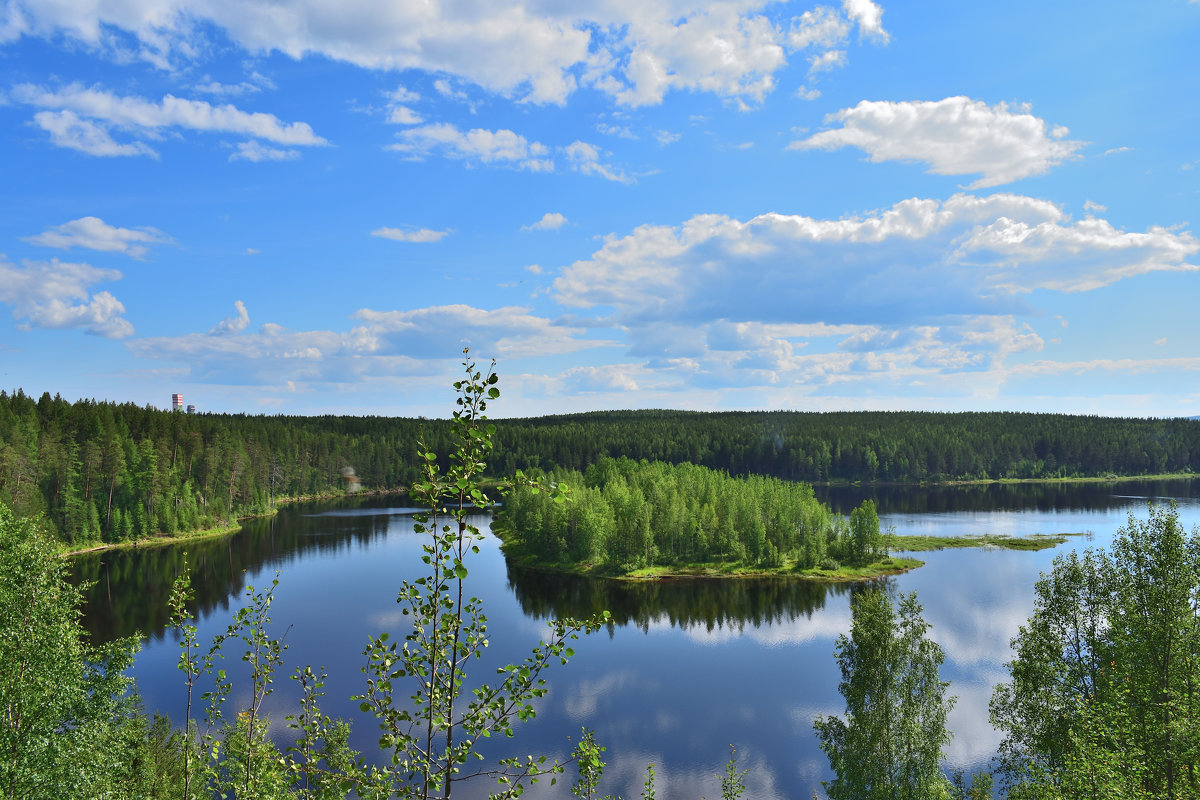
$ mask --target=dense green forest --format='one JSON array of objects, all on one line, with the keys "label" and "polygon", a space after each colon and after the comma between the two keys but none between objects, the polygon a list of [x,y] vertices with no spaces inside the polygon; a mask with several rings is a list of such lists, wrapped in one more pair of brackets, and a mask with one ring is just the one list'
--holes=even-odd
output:
[{"label": "dense green forest", "polygon": [[[133,405],[85,401],[71,403],[44,395],[36,402],[19,391],[13,394],[0,393],[0,498],[22,517],[42,516],[62,542],[78,545],[99,542],[116,542],[161,532],[201,529],[231,522],[238,517],[268,511],[279,498],[341,493],[361,481],[372,487],[404,487],[416,476],[416,443],[421,427],[420,421],[361,417],[280,417],[233,415],[192,415]],[[426,425],[431,446],[444,445],[445,424]]]},{"label": "dense green forest", "polygon": [[[279,498],[338,493],[352,486],[386,490],[409,485],[418,477],[417,440],[423,437],[430,449],[445,453],[450,424],[445,420],[338,416],[190,415],[135,405],[83,400],[73,403],[45,394],[36,400],[20,391],[0,393],[0,498],[21,516],[42,516],[61,542],[75,546],[228,524],[236,518],[269,510]],[[757,474],[792,481],[918,481],[1128,475],[1200,471],[1200,421],[1180,419],[1123,419],[1058,415],[999,413],[849,412],[845,413],[629,411],[501,420],[488,474],[503,475],[530,468],[583,470],[606,456],[694,464],[738,475]]]},{"label": "dense green forest", "polygon": [[548,478],[570,486],[573,503],[556,503],[543,492],[518,486],[499,513],[493,526],[540,562],[600,565],[624,572],[644,567],[688,565],[704,562],[728,562],[767,568],[789,567],[838,569],[840,562],[862,565],[883,553],[883,541],[873,501],[867,500],[846,519],[815,499],[811,485],[758,476],[738,478],[702,466],[605,458],[588,467],[584,473],[556,469]]},{"label": "dense green forest", "polygon": [[1200,421],[1185,419],[1143,419],[999,412],[697,412],[649,410],[603,412],[505,420],[498,427],[495,464],[503,470],[533,466],[583,469],[605,456],[702,465],[736,475],[752,473],[805,482],[860,481],[910,482],[984,479],[1076,477],[1200,471]]}]

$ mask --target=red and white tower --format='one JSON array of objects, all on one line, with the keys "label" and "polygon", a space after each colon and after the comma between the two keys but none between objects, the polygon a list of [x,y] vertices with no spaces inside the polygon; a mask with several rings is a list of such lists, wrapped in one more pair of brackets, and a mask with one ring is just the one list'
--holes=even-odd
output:
[{"label": "red and white tower", "polygon": [[180,393],[173,393],[171,397],[172,406],[172,410],[179,411],[183,411],[183,395]]}]

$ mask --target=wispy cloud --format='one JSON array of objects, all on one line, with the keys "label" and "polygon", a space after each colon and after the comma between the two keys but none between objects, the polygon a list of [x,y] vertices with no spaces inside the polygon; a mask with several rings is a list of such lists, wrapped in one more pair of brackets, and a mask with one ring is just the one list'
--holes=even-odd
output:
[{"label": "wispy cloud", "polygon": [[230,104],[218,105],[166,95],[159,102],[135,96],[119,96],[105,90],[72,84],[56,91],[31,84],[20,84],[13,89],[11,95],[17,102],[49,110],[34,114],[34,122],[49,133],[54,143],[94,155],[111,156],[156,155],[156,151],[143,141],[119,143],[111,136],[115,129],[137,137],[155,139],[167,128],[198,132],[239,134],[285,146],[319,146],[329,144],[304,122],[285,123],[270,113],[243,111]]},{"label": "wispy cloud", "polygon": [[426,228],[414,229],[404,229],[392,227],[381,227],[371,232],[372,236],[388,239],[399,242],[420,243],[431,243],[438,242],[449,234],[450,230],[439,231]]},{"label": "wispy cloud", "polygon": [[244,142],[237,143],[234,153],[230,155],[229,161],[247,160],[255,163],[265,161],[286,161],[300,158],[300,151],[293,149],[282,149],[267,146],[256,140],[251,140]]},{"label": "wispy cloud", "polygon": [[212,80],[206,77],[205,82],[192,86],[193,90],[199,93],[225,97],[234,97],[257,93],[267,89],[275,89],[274,82],[265,76],[253,70],[247,79],[234,84]]},{"label": "wispy cloud", "polygon": [[35,124],[50,134],[51,142],[57,146],[82,152],[92,156],[105,157],[120,157],[146,155],[156,159],[159,155],[153,148],[141,142],[120,143],[114,140],[106,127],[90,120],[82,119],[71,110],[37,112],[34,116]]},{"label": "wispy cloud", "polygon": [[524,231],[557,230],[567,223],[567,219],[563,214],[556,212],[547,212],[543,217],[536,222],[522,227],[523,232]]},{"label": "wispy cloud", "polygon": [[249,316],[240,302],[237,316],[225,319],[207,333],[135,339],[126,344],[138,357],[187,362],[195,379],[218,378],[224,383],[243,382],[334,384],[429,373],[431,363],[440,365],[445,359],[448,331],[453,331],[454,344],[509,358],[570,353],[612,344],[608,342],[583,340],[578,329],[560,325],[517,306],[486,310],[464,305],[449,305],[403,311],[360,310],[353,315],[354,324],[343,330],[292,330],[269,322],[253,332],[248,330]]},{"label": "wispy cloud", "polygon": [[603,155],[598,147],[589,143],[581,141],[576,141],[564,148],[565,157],[572,170],[588,175],[593,175],[602,177],[608,180],[623,183],[632,183],[633,179],[621,170],[604,163]]},{"label": "wispy cloud", "polygon": [[553,171],[554,165],[547,146],[505,129],[498,130],[474,129],[465,132],[448,123],[437,123],[404,130],[397,135],[398,141],[386,148],[419,159],[436,154],[451,158],[477,162],[490,165],[503,165],[535,171]]},{"label": "wispy cloud", "polygon": [[605,162],[606,153],[591,143],[576,141],[562,147],[554,148],[507,129],[493,130],[478,128],[463,131],[450,123],[434,123],[402,130],[397,135],[397,141],[385,148],[416,160],[437,156],[488,166],[498,166],[537,172],[556,172],[559,158],[569,170],[618,182],[631,183],[632,179],[622,170]]},{"label": "wispy cloud", "polygon": [[140,259],[149,251],[147,245],[173,242],[171,237],[152,227],[146,227],[135,229],[115,227],[94,216],[86,216],[48,229],[40,234],[22,240],[39,246],[63,249],[82,248],[105,252],[121,253]]},{"label": "wispy cloud", "polygon": [[830,71],[846,64],[846,55],[844,51],[838,50],[829,50],[817,55],[810,57],[809,62],[810,66],[808,71],[810,76],[817,73]]}]

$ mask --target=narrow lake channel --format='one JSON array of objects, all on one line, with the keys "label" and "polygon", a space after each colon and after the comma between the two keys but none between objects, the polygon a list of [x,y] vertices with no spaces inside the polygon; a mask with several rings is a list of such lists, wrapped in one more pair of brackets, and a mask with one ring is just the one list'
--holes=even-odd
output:
[{"label": "narrow lake channel", "polygon": [[[831,773],[811,728],[814,715],[843,713],[834,650],[836,637],[850,629],[850,588],[784,580],[675,580],[631,585],[510,570],[490,534],[470,567],[469,588],[485,602],[491,646],[472,674],[485,680],[501,665],[522,660],[543,634],[547,617],[611,611],[613,625],[577,643],[575,660],[548,673],[551,688],[535,719],[494,750],[496,756],[531,753],[566,758],[584,725],[607,747],[604,793],[638,797],[647,763],[655,763],[660,799],[720,797],[720,774],[733,744],[747,776],[747,799],[808,798]],[[194,576],[201,642],[224,630],[248,585],[264,589],[279,575],[273,608],[274,630],[290,646],[267,708],[282,736],[284,715],[294,712],[295,693],[286,677],[297,665],[325,666],[329,674],[324,712],[355,720],[354,744],[372,754],[378,731],[348,698],[363,689],[362,652],[368,636],[387,631],[402,638],[406,624],[394,599],[401,580],[419,576],[421,537],[413,532],[411,513],[397,499],[289,506],[273,519],[250,521],[240,534],[177,546],[85,554],[71,559],[74,578],[91,582],[84,622],[98,641],[139,631],[147,638],[133,669],[147,708],[181,719],[185,700],[175,633],[165,630],[167,594],[186,554]],[[951,716],[950,768],[972,771],[986,766],[1000,739],[987,720],[991,687],[1004,679],[1010,640],[1032,610],[1034,583],[1056,555],[1070,548],[1105,547],[1130,513],[1145,518],[1147,503],[1177,502],[1186,528],[1200,524],[1200,480],[1145,483],[818,490],[818,496],[845,514],[865,496],[877,500],[882,525],[908,535],[1085,533],[1049,551],[953,550],[921,554],[927,566],[888,581],[896,591],[916,591],[947,658],[941,674],[959,700]],[[563,785],[535,789],[531,797],[564,796]],[[489,786],[481,782],[460,796],[486,797]],[[473,521],[487,532],[487,515]],[[227,666],[240,663],[233,649]]]}]

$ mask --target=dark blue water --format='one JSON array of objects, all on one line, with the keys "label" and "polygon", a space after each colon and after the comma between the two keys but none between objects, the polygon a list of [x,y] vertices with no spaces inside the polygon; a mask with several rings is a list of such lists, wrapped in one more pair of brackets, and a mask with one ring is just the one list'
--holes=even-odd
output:
[{"label": "dark blue water", "polygon": [[[486,678],[499,665],[520,660],[536,644],[550,615],[585,615],[604,608],[613,612],[614,625],[576,644],[576,659],[549,674],[551,687],[537,714],[498,755],[538,753],[565,758],[584,724],[607,746],[604,792],[637,797],[647,762],[656,764],[660,798],[718,797],[720,773],[733,743],[747,774],[748,798],[806,798],[831,774],[810,727],[815,715],[842,713],[834,651],[836,637],[850,629],[849,589],[786,581],[670,581],[633,585],[512,571],[489,535],[472,565],[469,586],[484,602],[490,618],[490,647],[473,674]],[[94,581],[86,618],[96,637],[106,638],[139,629],[150,636],[134,668],[147,708],[180,717],[184,701],[175,637],[164,630],[166,593],[186,551],[196,584],[202,641],[225,629],[246,585],[264,588],[280,573],[273,610],[277,635],[286,635],[288,665],[325,666],[329,671],[325,712],[356,719],[356,744],[373,749],[377,731],[347,698],[363,688],[361,652],[369,634],[406,631],[395,594],[401,580],[419,575],[421,538],[412,531],[411,508],[359,502],[351,507],[292,507],[227,539],[175,547],[88,555],[75,561],[77,575]],[[1130,512],[1145,517],[1146,504],[1175,499],[1187,527],[1200,523],[1200,491],[1194,481],[1150,484],[873,490],[885,528],[926,535],[1087,533],[1051,551],[957,550],[921,554],[927,565],[890,581],[896,591],[916,591],[947,658],[942,674],[959,700],[951,716],[950,767],[969,771],[986,766],[1000,739],[988,724],[987,704],[994,684],[1004,679],[1010,640],[1032,610],[1034,581],[1065,548],[1106,546]],[[277,725],[293,710],[289,682],[280,675],[280,691],[266,704]],[[860,501],[863,491],[841,490],[825,498],[843,513]],[[482,784],[461,796],[487,796]],[[561,786],[531,796],[562,795]],[[474,521],[486,531],[486,515]]]}]

